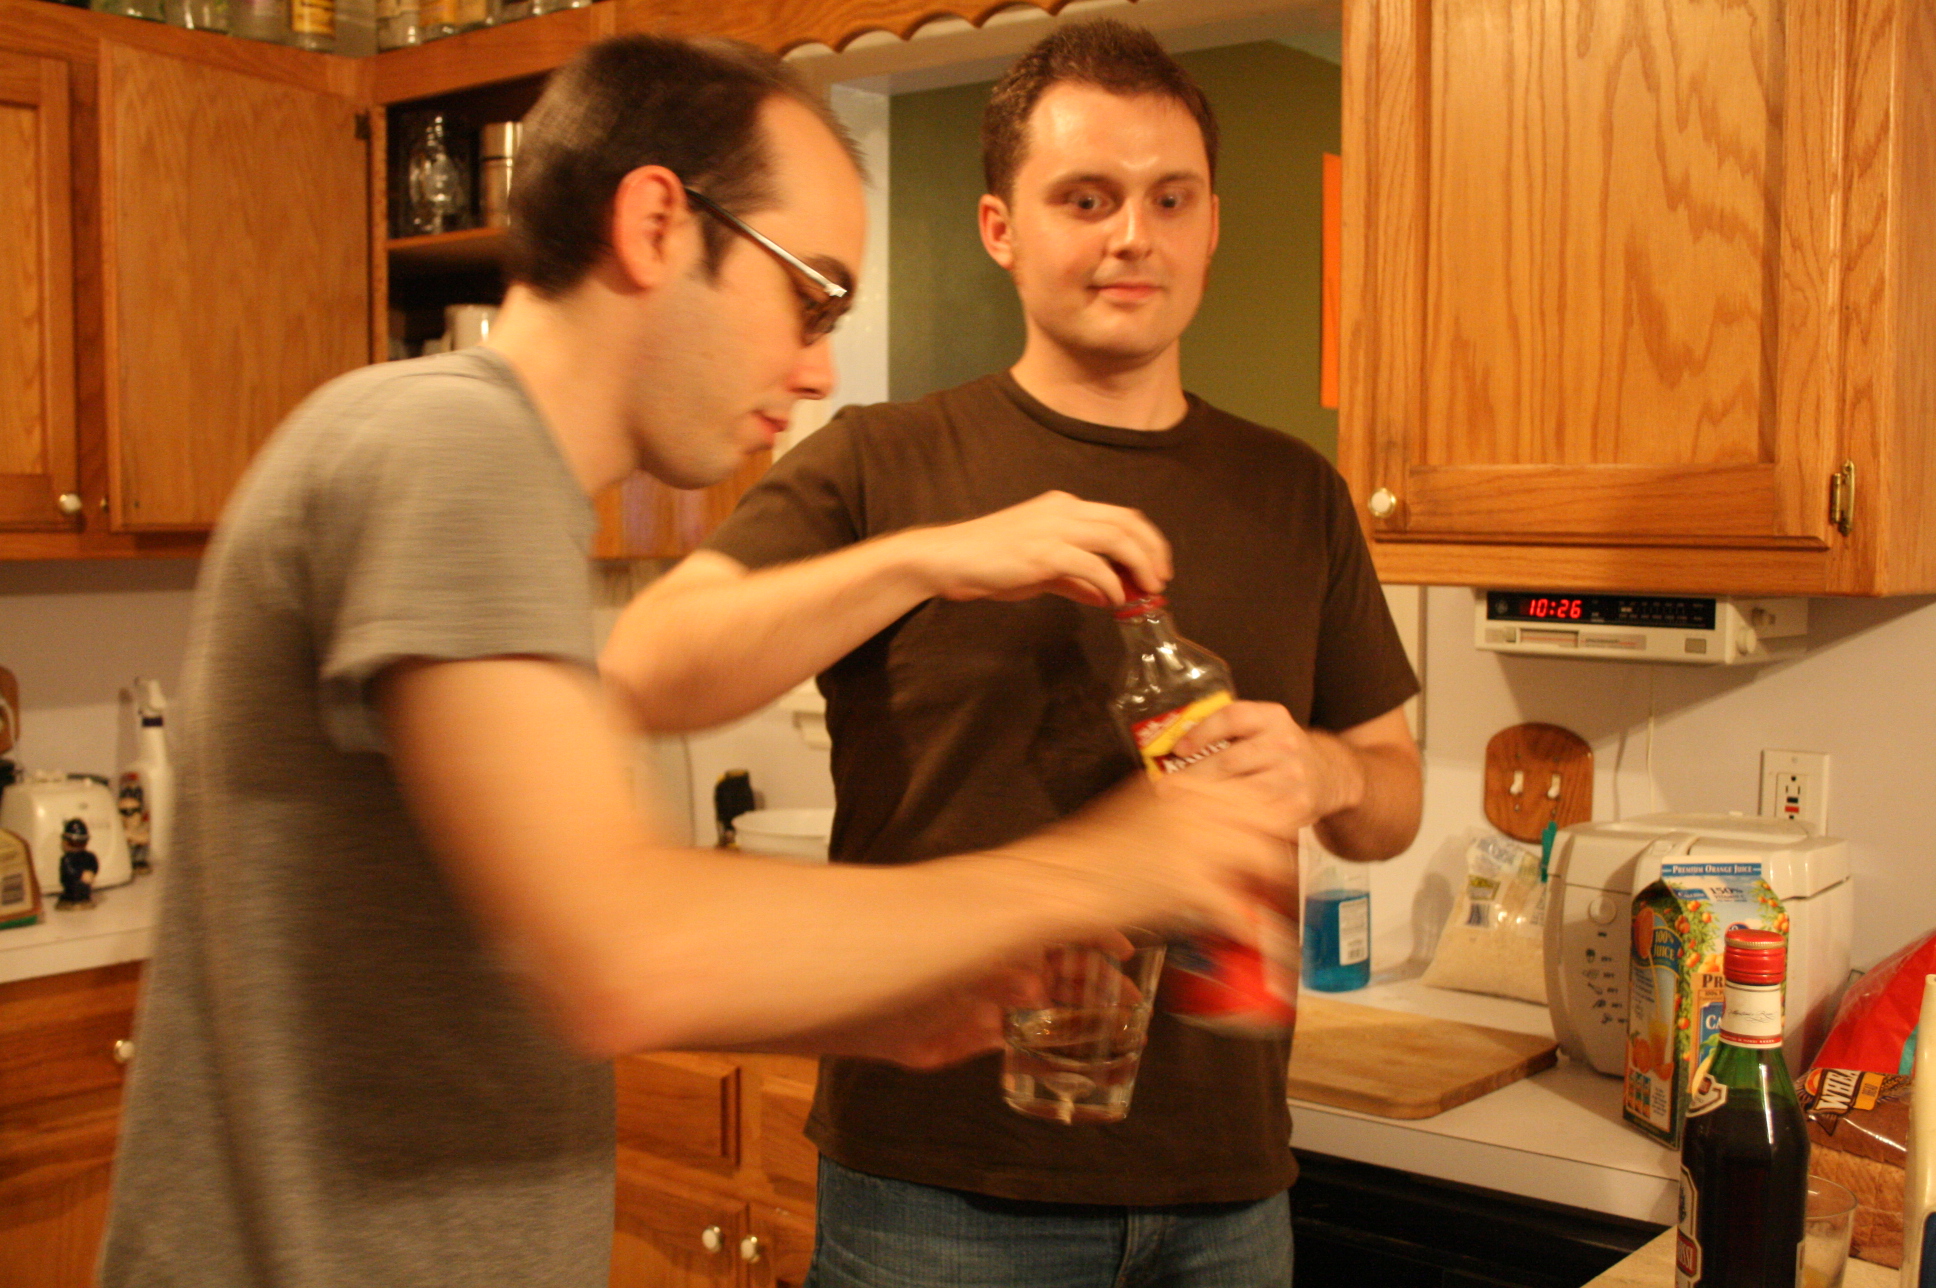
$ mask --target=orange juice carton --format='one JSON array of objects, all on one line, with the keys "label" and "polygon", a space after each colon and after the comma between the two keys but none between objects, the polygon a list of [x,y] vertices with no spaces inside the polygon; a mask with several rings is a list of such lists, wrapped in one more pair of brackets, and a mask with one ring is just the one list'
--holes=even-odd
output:
[{"label": "orange juice carton", "polygon": [[1726,931],[1738,925],[1788,934],[1789,917],[1765,880],[1758,859],[1664,859],[1660,876],[1633,899],[1623,1116],[1638,1129],[1668,1146],[1678,1148],[1688,1097],[1705,1062],[1713,1057],[1724,1005],[1723,944]]}]

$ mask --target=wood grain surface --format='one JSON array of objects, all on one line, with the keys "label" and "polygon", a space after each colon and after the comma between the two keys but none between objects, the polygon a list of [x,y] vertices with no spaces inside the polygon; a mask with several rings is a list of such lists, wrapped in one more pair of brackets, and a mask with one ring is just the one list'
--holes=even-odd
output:
[{"label": "wood grain surface", "polygon": [[1538,843],[1549,821],[1562,828],[1590,819],[1593,799],[1593,756],[1590,746],[1577,735],[1562,727],[1540,723],[1524,723],[1500,730],[1488,742],[1484,764],[1483,800],[1486,819],[1503,832],[1523,842]]},{"label": "wood grain surface", "polygon": [[59,506],[57,498],[78,488],[73,351],[74,267],[72,253],[69,70],[61,59],[0,52],[0,299],[6,302],[0,310],[0,529],[68,530],[76,524]]},{"label": "wood grain surface", "polygon": [[1395,1119],[1429,1118],[1557,1063],[1557,1044],[1550,1038],[1363,1006],[1306,993],[1301,996],[1289,1072],[1290,1098]]},{"label": "wood grain surface", "polygon": [[[1936,109],[1926,88],[1936,70],[1936,7],[1872,0],[1829,6],[1766,0],[1723,6],[1364,0],[1345,13],[1344,389],[1339,460],[1360,503],[1381,487],[1398,498],[1388,517],[1362,515],[1382,577],[1402,582],[1893,594],[1936,588],[1936,534],[1921,515],[1936,485],[1936,371],[1908,354],[1936,337],[1936,298],[1902,285],[1936,277]],[[1845,536],[1828,522],[1827,481],[1846,458],[1858,469],[1856,527]],[[1564,584],[1549,572],[1551,558],[1570,568]]]},{"label": "wood grain surface", "polygon": [[348,99],[112,43],[102,57],[102,151],[109,392],[107,418],[114,509],[120,528],[148,530],[207,529],[258,446],[297,402],[326,380],[365,362],[369,349],[370,227],[363,219],[369,178],[366,142],[357,136],[357,105]]}]

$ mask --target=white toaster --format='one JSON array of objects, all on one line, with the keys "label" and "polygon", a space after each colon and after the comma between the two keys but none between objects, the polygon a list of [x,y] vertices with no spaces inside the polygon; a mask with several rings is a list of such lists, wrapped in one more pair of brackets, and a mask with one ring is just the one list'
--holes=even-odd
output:
[{"label": "white toaster", "polygon": [[1550,868],[1544,954],[1548,999],[1555,1036],[1570,1057],[1612,1077],[1624,1075],[1632,897],[1659,877],[1663,859],[1736,857],[1760,861],[1764,878],[1790,917],[1784,1056],[1792,1071],[1799,1073],[1824,1037],[1849,971],[1853,906],[1846,841],[1817,835],[1797,822],[1739,815],[1654,814],[1616,822],[1583,822],[1557,832]]},{"label": "white toaster", "polygon": [[65,837],[78,841],[97,858],[98,868],[93,886],[97,890],[129,883],[134,876],[114,796],[100,779],[37,770],[0,791],[0,827],[24,838],[29,846],[36,876],[49,907],[61,894],[60,869]]}]

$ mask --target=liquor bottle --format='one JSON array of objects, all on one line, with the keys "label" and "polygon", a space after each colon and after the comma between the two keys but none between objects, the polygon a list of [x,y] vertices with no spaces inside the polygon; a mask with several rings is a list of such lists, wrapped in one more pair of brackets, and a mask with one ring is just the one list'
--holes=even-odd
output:
[{"label": "liquor bottle", "polygon": [[[1288,1035],[1294,1022],[1300,952],[1295,917],[1284,907],[1260,897],[1253,906],[1252,942],[1245,943],[1215,935],[1203,935],[1170,945],[1165,991],[1166,1009],[1191,1023],[1236,1036],[1269,1037]],[[1124,642],[1125,660],[1112,706],[1118,723],[1134,745],[1147,773],[1158,779],[1217,749],[1213,748],[1187,760],[1172,750],[1188,731],[1212,713],[1236,700],[1229,668],[1211,652],[1177,635],[1161,595],[1131,599],[1114,612]]]},{"label": "liquor bottle", "polygon": [[1725,1008],[1715,1049],[1692,1081],[1681,1148],[1681,1190],[1677,1247],[1677,1288],[1790,1288],[1799,1283],[1806,1207],[1809,1148],[1804,1117],[1782,1054],[1785,939],[1775,932],[1737,927],[1726,932],[1724,955]]},{"label": "liquor bottle", "polygon": [[298,48],[318,52],[332,52],[336,46],[336,0],[291,0],[290,15],[291,43]]}]

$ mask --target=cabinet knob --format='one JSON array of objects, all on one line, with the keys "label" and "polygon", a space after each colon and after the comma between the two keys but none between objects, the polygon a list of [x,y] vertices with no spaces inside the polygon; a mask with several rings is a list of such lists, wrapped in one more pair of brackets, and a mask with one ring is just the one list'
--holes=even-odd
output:
[{"label": "cabinet knob", "polygon": [[1371,494],[1368,500],[1368,508],[1374,517],[1385,518],[1394,513],[1397,507],[1397,498],[1391,490],[1381,487]]},{"label": "cabinet knob", "polygon": [[700,1240],[703,1247],[710,1252],[718,1252],[724,1247],[724,1235],[722,1229],[717,1225],[708,1227],[701,1233]]},{"label": "cabinet knob", "polygon": [[764,1250],[764,1246],[758,1236],[750,1235],[740,1240],[739,1251],[742,1261],[751,1264],[760,1260]]},{"label": "cabinet knob", "polygon": [[68,492],[60,495],[57,499],[57,505],[62,513],[70,516],[79,514],[84,507],[84,500],[78,493]]},{"label": "cabinet knob", "polygon": [[111,1054],[114,1061],[120,1065],[126,1065],[132,1060],[135,1050],[135,1043],[130,1039],[116,1040],[111,1049]]}]

